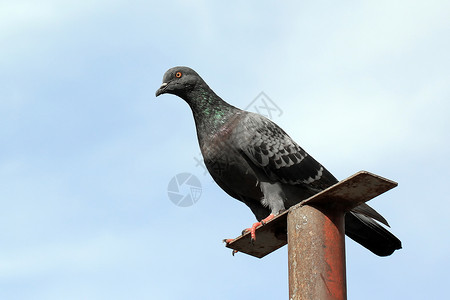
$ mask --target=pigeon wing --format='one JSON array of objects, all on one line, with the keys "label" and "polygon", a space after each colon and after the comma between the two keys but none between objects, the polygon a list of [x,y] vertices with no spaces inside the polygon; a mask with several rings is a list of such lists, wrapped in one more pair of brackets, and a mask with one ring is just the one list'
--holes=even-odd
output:
[{"label": "pigeon wing", "polygon": [[251,162],[263,170],[270,179],[292,185],[304,185],[308,187],[320,191],[338,182],[337,179],[311,156],[290,138],[288,134],[276,124],[265,117],[252,113],[248,113],[246,117],[241,121],[237,135],[240,139],[241,150]]}]

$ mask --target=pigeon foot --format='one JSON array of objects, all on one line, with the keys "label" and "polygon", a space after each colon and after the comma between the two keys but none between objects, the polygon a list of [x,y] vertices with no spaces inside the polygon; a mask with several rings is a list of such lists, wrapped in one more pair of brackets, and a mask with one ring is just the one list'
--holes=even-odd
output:
[{"label": "pigeon foot", "polygon": [[[236,239],[223,239],[223,242],[227,244],[228,244],[235,240]],[[238,250],[232,250],[232,256],[234,256],[237,252],[238,254]]]},{"label": "pigeon foot", "polygon": [[275,217],[273,214],[270,214],[270,215],[259,222],[254,223],[251,228],[244,229],[242,233],[243,234],[250,232],[251,236],[251,242],[253,245],[256,239],[256,230],[259,226],[263,226],[264,225]]}]

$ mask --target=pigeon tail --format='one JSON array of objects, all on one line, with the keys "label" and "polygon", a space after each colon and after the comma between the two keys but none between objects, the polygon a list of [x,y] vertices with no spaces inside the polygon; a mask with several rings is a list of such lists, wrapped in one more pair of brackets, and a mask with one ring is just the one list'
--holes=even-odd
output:
[{"label": "pigeon tail", "polygon": [[390,256],[394,251],[402,248],[400,240],[382,226],[372,219],[359,213],[350,212],[345,215],[345,231],[346,235],[375,254],[381,256]]}]

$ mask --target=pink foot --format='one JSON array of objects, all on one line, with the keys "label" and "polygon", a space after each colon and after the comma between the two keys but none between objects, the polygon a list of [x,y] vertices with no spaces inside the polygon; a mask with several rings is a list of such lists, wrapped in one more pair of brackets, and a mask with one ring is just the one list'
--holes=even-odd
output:
[{"label": "pink foot", "polygon": [[254,223],[251,228],[244,229],[243,233],[248,232],[250,232],[251,236],[251,238],[252,244],[256,239],[256,230],[259,226],[263,226],[264,225],[275,217],[273,214],[270,214],[270,215],[259,222]]},{"label": "pink foot", "polygon": [[[235,240],[236,239],[224,239],[223,242],[227,244],[228,244]],[[237,252],[238,254],[238,250],[232,250],[232,256],[234,256]]]},{"label": "pink foot", "polygon": [[276,217],[272,214],[269,215],[269,216],[262,220],[261,221],[262,225],[264,225],[271,220],[275,218]]}]

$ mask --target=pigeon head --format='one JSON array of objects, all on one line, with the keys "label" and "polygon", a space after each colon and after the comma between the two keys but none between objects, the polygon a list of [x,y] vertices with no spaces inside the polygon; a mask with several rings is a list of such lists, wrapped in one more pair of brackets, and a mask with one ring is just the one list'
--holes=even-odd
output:
[{"label": "pigeon head", "polygon": [[222,126],[227,119],[233,117],[239,110],[224,101],[218,96],[214,92],[198,74],[193,70],[187,67],[175,67],[167,70],[163,77],[163,82],[160,87],[156,92],[156,96],[167,93],[175,95],[183,99],[191,107],[196,124],[203,129],[196,128],[201,136],[204,132],[212,132],[213,129]]},{"label": "pigeon head", "polygon": [[164,74],[163,78],[163,82],[160,87],[156,92],[156,96],[167,93],[176,95],[185,99],[188,94],[199,84],[205,83],[198,74],[193,70],[191,68],[179,66],[180,67],[174,67],[170,69]]}]

